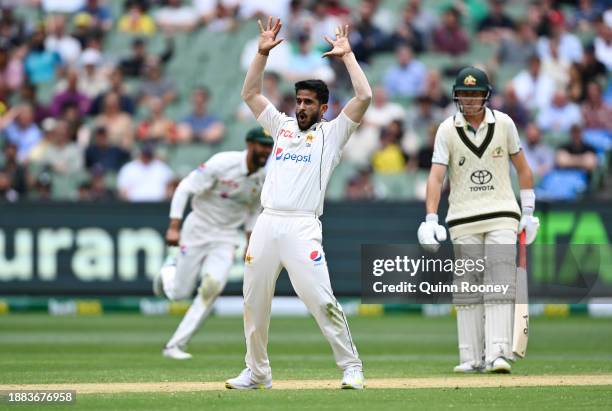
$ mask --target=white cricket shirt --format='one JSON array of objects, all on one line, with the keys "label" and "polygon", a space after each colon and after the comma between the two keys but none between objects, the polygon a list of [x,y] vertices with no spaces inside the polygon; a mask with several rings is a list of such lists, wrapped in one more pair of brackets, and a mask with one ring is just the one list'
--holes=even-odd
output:
[{"label": "white cricket shirt", "polygon": [[320,216],[323,212],[324,195],[332,172],[340,160],[343,148],[351,135],[358,126],[342,112],[333,121],[316,123],[307,130],[301,131],[296,120],[279,111],[270,103],[257,120],[268,133],[274,138],[275,144],[268,166],[267,175],[262,192],[261,201],[263,207],[280,211],[294,211],[310,213]]},{"label": "white cricket shirt", "polygon": [[216,154],[183,179],[177,188],[172,200],[170,212],[170,218],[181,219],[189,196],[192,195],[191,204],[192,210],[183,227],[182,242],[196,243],[215,240],[237,241],[238,229],[244,225],[246,231],[251,231],[260,210],[259,200],[266,172],[264,167],[249,175],[247,165],[247,151],[239,151],[223,152]]}]

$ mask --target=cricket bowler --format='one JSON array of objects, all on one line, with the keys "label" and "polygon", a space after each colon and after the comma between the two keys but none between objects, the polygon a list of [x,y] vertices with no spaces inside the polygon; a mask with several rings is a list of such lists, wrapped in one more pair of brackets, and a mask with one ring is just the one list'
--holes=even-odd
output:
[{"label": "cricket bowler", "polygon": [[333,294],[322,244],[322,232],[319,217],[323,212],[324,195],[331,173],[340,160],[342,149],[360,122],[371,100],[371,88],[353,53],[348,40],[348,26],[336,28],[336,39],[325,38],[333,48],[322,57],[340,57],[347,68],[355,93],[335,119],[328,122],[321,121],[328,107],[329,90],[322,80],[308,80],[295,83],[296,101],[296,118],[280,113],[261,92],[263,75],[269,52],[284,39],[276,38],[282,23],[269,18],[266,28],[259,21],[260,33],[257,53],[248,69],[242,92],[242,97],[260,124],[272,134],[275,144],[261,196],[263,211],[255,225],[247,251],[243,286],[244,300],[244,327],[246,343],[246,368],[236,377],[226,381],[226,388],[237,389],[272,388],[272,376],[267,350],[271,304],[277,279],[282,267],[286,268],[295,291],[313,316],[331,346],[337,365],[344,371],[341,388],[360,389],[364,387],[362,364],[352,339],[344,312]]},{"label": "cricket bowler", "polygon": [[[163,295],[173,301],[191,297],[201,273],[203,273],[197,295],[174,334],[163,349],[163,356],[183,360],[193,357],[184,350],[188,342],[210,313],[217,297],[224,289],[242,233],[241,226],[246,232],[247,240],[261,210],[259,198],[265,177],[265,166],[275,141],[259,126],[246,134],[247,149],[243,151],[233,151],[217,153],[182,180],[174,193],[171,204],[169,226],[166,233],[166,241],[169,246],[180,246],[175,269],[164,267],[154,282],[155,295]],[[181,226],[184,211],[190,196],[192,209]]]},{"label": "cricket bowler", "polygon": [[[450,184],[449,208],[446,219],[456,256],[468,253],[472,259],[475,248],[482,255],[486,256],[485,271],[467,276],[462,280],[475,284],[512,284],[507,293],[455,293],[452,300],[456,307],[460,363],[453,370],[458,373],[487,372],[507,373],[511,371],[510,361],[514,359],[512,351],[513,309],[515,294],[517,232],[526,231],[526,244],[534,242],[539,226],[539,219],[533,216],[535,201],[532,174],[521,149],[518,132],[514,123],[508,115],[486,107],[492,89],[484,71],[469,66],[460,71],[453,86],[453,96],[458,112],[441,123],[436,133],[431,168],[427,183],[426,206],[426,218],[418,230],[418,239],[425,249],[435,252],[446,237],[445,228],[438,223],[438,209],[443,183],[447,170]],[[509,162],[514,165],[519,179],[521,208],[517,203],[511,183]],[[499,243],[513,246],[499,247]]]}]

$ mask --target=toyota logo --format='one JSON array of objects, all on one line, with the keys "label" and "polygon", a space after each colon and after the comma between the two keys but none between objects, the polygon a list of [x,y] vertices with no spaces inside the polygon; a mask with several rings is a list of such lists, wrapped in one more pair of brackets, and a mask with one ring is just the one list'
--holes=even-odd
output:
[{"label": "toyota logo", "polygon": [[473,172],[470,177],[471,181],[475,184],[482,185],[489,183],[492,179],[492,174],[487,170],[478,170],[474,172]]}]

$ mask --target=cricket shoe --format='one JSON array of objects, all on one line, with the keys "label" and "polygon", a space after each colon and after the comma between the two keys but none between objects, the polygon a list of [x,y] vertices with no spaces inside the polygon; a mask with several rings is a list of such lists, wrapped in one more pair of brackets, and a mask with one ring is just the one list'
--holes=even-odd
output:
[{"label": "cricket shoe", "polygon": [[166,298],[166,296],[163,287],[163,283],[162,274],[160,270],[155,276],[153,280],[152,286],[154,295],[158,297],[162,297]]},{"label": "cricket shoe", "polygon": [[511,368],[512,368],[509,362],[503,357],[499,357],[496,359],[491,363],[487,365],[486,370],[487,372],[492,373],[501,373],[508,374],[511,372]]},{"label": "cricket shoe", "polygon": [[268,389],[272,388],[272,381],[271,377],[266,378],[263,382],[259,382],[255,380],[252,372],[249,368],[245,368],[236,378],[228,379],[225,383],[225,387],[228,389],[237,389],[241,390],[252,389]]},{"label": "cricket shoe", "polygon": [[357,367],[351,367],[344,370],[343,378],[341,384],[341,389],[361,389],[365,388],[365,381],[362,370]]},{"label": "cricket shoe", "polygon": [[162,352],[163,356],[169,358],[177,360],[184,360],[191,359],[192,355],[182,350],[180,347],[176,346],[172,346],[170,347],[165,347],[163,351]]},{"label": "cricket shoe", "polygon": [[453,371],[456,373],[469,374],[475,373],[479,373],[483,372],[483,371],[482,367],[477,366],[473,365],[473,363],[468,361],[460,364],[454,367]]}]

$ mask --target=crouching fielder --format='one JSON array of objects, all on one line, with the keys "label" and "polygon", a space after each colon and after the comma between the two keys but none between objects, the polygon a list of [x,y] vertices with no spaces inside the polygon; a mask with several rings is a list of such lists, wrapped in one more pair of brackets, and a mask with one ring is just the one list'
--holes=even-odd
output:
[{"label": "crouching fielder", "polygon": [[[163,351],[164,356],[176,359],[189,359],[192,355],[184,351],[188,342],[211,311],[215,301],[224,288],[241,235],[240,228],[244,226],[248,238],[260,210],[259,198],[265,177],[265,164],[272,149],[273,139],[260,127],[247,132],[247,151],[223,152],[216,154],[181,181],[172,199],[169,225],[166,235],[167,245],[180,245],[175,271],[163,269],[154,282],[154,292],[158,295],[164,295],[171,300],[191,298],[201,272],[202,276],[198,292],[185,316]],[[191,195],[191,210],[181,229],[181,222],[186,204]]]},{"label": "crouching fielder", "polygon": [[[462,280],[474,284],[512,284],[506,293],[456,293],[452,299],[456,306],[460,363],[453,371],[462,373],[486,371],[510,373],[511,367],[508,361],[513,359],[512,348],[514,286],[516,277],[515,246],[518,232],[526,230],[527,245],[534,241],[540,222],[533,215],[535,203],[532,174],[522,151],[516,126],[508,115],[486,107],[491,88],[486,73],[471,66],[460,71],[453,87],[453,98],[459,111],[439,126],[435,140],[431,171],[427,182],[426,219],[419,227],[418,238],[423,247],[435,252],[446,237],[445,228],[439,224],[437,213],[443,182],[448,169],[450,187],[449,208],[446,220],[457,257],[470,258],[486,257],[485,272],[473,273]],[[518,173],[520,187],[521,209],[515,198],[510,179],[510,160]]]}]

